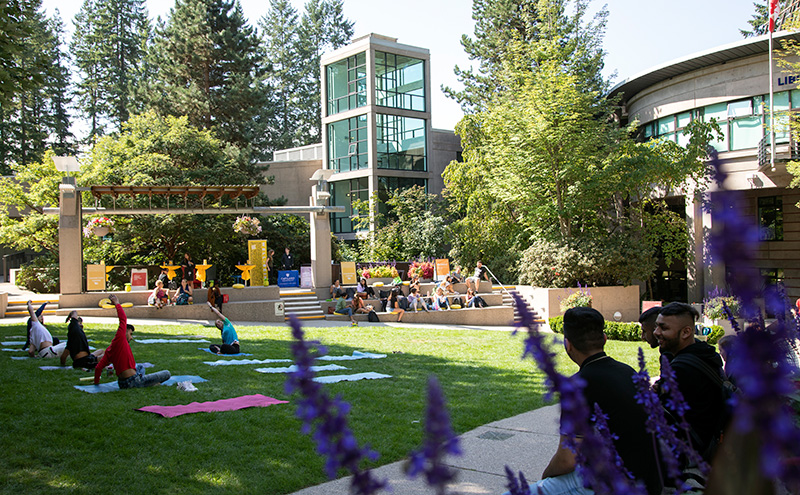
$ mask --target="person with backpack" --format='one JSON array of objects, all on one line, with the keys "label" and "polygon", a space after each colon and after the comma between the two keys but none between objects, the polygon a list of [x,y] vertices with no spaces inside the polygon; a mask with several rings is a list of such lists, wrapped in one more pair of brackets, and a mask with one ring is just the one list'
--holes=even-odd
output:
[{"label": "person with backpack", "polygon": [[[691,429],[690,435],[694,449],[707,461],[711,460],[730,417],[726,401],[729,394],[726,390],[722,359],[713,347],[704,342],[695,339],[695,322],[699,315],[696,309],[685,303],[673,302],[661,308],[657,318],[654,333],[662,353],[667,356],[676,378],[679,389],[690,409],[684,415]],[[669,409],[667,398],[662,396],[662,402],[671,413],[676,412]],[[660,393],[660,388],[657,383],[657,389]]]}]

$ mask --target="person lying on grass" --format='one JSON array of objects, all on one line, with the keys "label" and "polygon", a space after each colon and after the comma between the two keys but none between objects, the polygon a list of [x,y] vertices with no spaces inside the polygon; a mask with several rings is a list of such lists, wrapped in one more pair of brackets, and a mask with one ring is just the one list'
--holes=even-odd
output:
[{"label": "person lying on grass", "polygon": [[63,352],[65,347],[65,343],[60,343],[58,339],[53,337],[43,324],[43,316],[35,311],[30,300],[27,303],[27,309],[30,316],[31,326],[29,338],[28,354],[32,357],[52,358],[60,356]]},{"label": "person lying on grass", "polygon": [[166,370],[146,375],[142,368],[142,374],[137,373],[137,367],[129,343],[135,330],[134,326],[127,323],[127,318],[123,309],[120,305],[116,295],[112,294],[108,298],[116,308],[119,321],[119,327],[111,343],[106,349],[100,361],[95,368],[94,384],[98,386],[102,371],[109,363],[113,364],[120,389],[147,387],[163,383],[171,377],[170,372]]},{"label": "person lying on grass", "polygon": [[80,368],[93,369],[97,366],[99,359],[104,355],[104,350],[99,349],[91,353],[83,327],[83,320],[78,315],[77,311],[72,310],[65,321],[69,322],[66,347],[60,358],[61,366],[65,366],[67,357],[72,357],[73,368],[80,369]]},{"label": "person lying on grass", "polygon": [[234,327],[227,317],[226,317],[210,303],[207,303],[210,309],[216,314],[218,318],[215,322],[216,327],[221,330],[222,346],[214,344],[210,345],[209,349],[216,354],[240,354],[240,347],[237,334]]}]

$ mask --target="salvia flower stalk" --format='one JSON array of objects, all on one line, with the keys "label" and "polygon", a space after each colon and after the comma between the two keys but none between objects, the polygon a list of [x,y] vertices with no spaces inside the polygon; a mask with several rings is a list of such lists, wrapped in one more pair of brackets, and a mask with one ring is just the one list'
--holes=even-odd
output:
[{"label": "salvia flower stalk", "polygon": [[347,415],[351,406],[339,397],[331,399],[320,384],[314,381],[315,374],[311,369],[316,355],[325,355],[327,350],[316,341],[306,341],[299,321],[294,315],[290,315],[290,325],[294,339],[291,349],[298,370],[288,376],[285,388],[288,394],[298,392],[301,396],[297,403],[297,415],[303,422],[302,431],[307,434],[313,430],[312,437],[317,445],[317,451],[326,458],[325,469],[328,476],[333,479],[341,467],[352,473],[351,490],[358,495],[368,495],[386,487],[386,480],[376,480],[369,470],[362,470],[359,465],[363,459],[377,460],[378,454],[367,447],[360,447],[347,423]]},{"label": "salvia flower stalk", "polygon": [[458,439],[452,430],[443,392],[437,378],[431,374],[428,381],[428,391],[425,428],[425,440],[422,448],[411,454],[407,471],[409,477],[413,478],[424,472],[427,484],[435,488],[437,494],[444,494],[447,483],[455,479],[455,471],[444,463],[445,455],[462,455]]},{"label": "salvia flower stalk", "polygon": [[514,333],[521,328],[525,328],[528,334],[525,340],[523,358],[529,355],[535,359],[540,369],[545,373],[549,397],[554,393],[560,394],[561,414],[561,433],[569,439],[582,438],[579,449],[573,440],[569,441],[567,446],[575,453],[577,463],[585,485],[597,493],[632,494],[645,494],[645,489],[640,483],[636,483],[624,468],[613,444],[613,439],[607,428],[603,431],[603,414],[599,409],[594,411],[594,427],[591,422],[592,415],[583,394],[584,382],[578,376],[566,377],[556,371],[554,353],[549,350],[548,345],[525,301],[518,294],[512,293],[521,318]]}]

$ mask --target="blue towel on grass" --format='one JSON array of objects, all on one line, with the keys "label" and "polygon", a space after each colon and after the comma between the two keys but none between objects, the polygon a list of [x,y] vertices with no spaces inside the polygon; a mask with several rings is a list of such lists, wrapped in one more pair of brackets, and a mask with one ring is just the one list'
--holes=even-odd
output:
[{"label": "blue towel on grass", "polygon": [[[296,364],[288,367],[262,368],[258,368],[253,371],[261,373],[292,373],[298,370]],[[310,370],[315,372],[322,371],[343,370],[348,368],[335,364],[319,366],[311,366]]]},{"label": "blue towel on grass", "polygon": [[213,366],[236,365],[262,364],[284,362],[291,362],[291,359],[265,359],[261,360],[253,359],[225,360],[221,359],[216,361],[204,361],[204,363]]},{"label": "blue towel on grass", "polygon": [[385,354],[377,354],[359,351],[353,351],[353,355],[332,356],[328,355],[316,358],[317,360],[324,361],[340,361],[347,360],[370,359],[375,359],[384,358],[388,356]]},{"label": "blue towel on grass", "polygon": [[2,351],[15,352],[26,352],[27,350],[28,349],[16,348],[2,348]]},{"label": "blue towel on grass", "polygon": [[6,346],[21,346],[25,344],[25,341],[3,341],[5,342],[0,342],[1,345]]},{"label": "blue towel on grass", "polygon": [[[112,382],[102,383],[98,385],[74,385],[74,388],[89,393],[101,393],[119,390],[118,380]],[[202,377],[190,375],[179,375],[172,377],[168,380],[162,383],[162,385],[173,385],[179,382],[185,381],[189,381],[193,383],[198,383],[208,381]]]},{"label": "blue towel on grass", "polygon": [[[240,353],[236,354],[220,354],[220,356],[252,356],[252,354],[246,353]],[[207,352],[214,355],[218,355],[217,354],[213,352],[208,348],[198,348],[199,350]]]},{"label": "blue towel on grass", "polygon": [[167,343],[210,343],[210,341],[205,339],[170,339],[156,338],[154,339],[134,339],[136,343],[144,344]]},{"label": "blue towel on grass", "polygon": [[[40,366],[39,369],[44,370],[54,370],[75,369],[70,365],[66,366]],[[137,367],[148,368],[155,366],[151,363],[148,362],[144,363],[137,363]],[[76,369],[81,369],[80,367]]]},{"label": "blue towel on grass", "polygon": [[334,383],[342,381],[356,381],[364,379],[376,379],[389,378],[392,376],[373,372],[367,372],[365,373],[361,373],[346,375],[335,375],[316,377],[312,380],[319,383]]}]

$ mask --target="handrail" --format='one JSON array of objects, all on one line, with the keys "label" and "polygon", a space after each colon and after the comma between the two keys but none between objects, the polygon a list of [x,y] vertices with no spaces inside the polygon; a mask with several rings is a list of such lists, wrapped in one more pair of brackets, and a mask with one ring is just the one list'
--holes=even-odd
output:
[{"label": "handrail", "polygon": [[504,286],[494,274],[488,267],[489,266],[484,266],[484,267],[491,276],[498,284],[501,288],[501,290],[505,292],[513,301],[513,296]]}]

